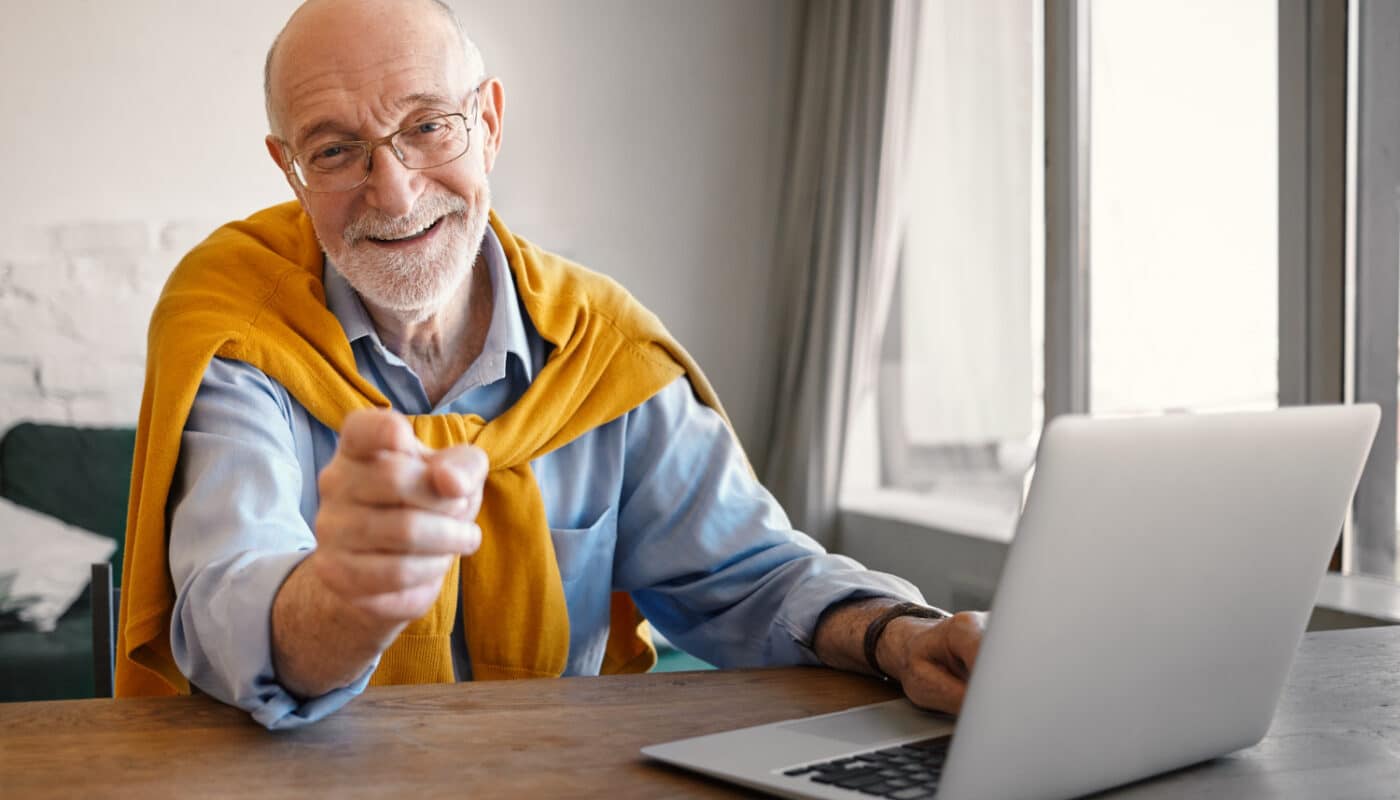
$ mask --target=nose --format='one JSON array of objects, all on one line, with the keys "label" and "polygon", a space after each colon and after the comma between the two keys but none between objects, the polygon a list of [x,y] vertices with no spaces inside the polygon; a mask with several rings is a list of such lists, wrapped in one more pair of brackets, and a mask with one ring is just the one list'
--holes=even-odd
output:
[{"label": "nose", "polygon": [[393,151],[391,142],[384,142],[371,153],[369,176],[365,184],[365,199],[368,204],[385,214],[395,218],[407,216],[414,207],[421,190],[421,181],[418,171],[406,168]]}]

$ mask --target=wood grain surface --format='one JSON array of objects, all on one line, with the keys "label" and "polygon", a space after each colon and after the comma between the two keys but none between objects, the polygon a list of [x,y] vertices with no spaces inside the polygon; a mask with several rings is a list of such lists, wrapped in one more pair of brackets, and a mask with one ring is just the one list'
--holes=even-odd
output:
[{"label": "wood grain surface", "polygon": [[[893,690],[871,679],[818,668],[784,668],[372,689],[321,723],[292,731],[266,732],[243,713],[203,697],[0,704],[0,797],[439,796],[509,798],[596,797],[648,798],[744,796],[740,790],[648,761],[637,752],[645,744],[819,713],[891,698]],[[1400,627],[1309,634],[1304,640],[1270,734],[1259,746],[1108,794],[1116,798],[1400,798]]]},{"label": "wood grain surface", "polygon": [[725,797],[741,795],[728,787],[650,762],[638,753],[642,745],[832,710],[896,697],[892,690],[873,679],[816,668],[786,668],[375,688],[319,723],[292,731],[267,732],[244,713],[205,697],[65,701],[0,704],[0,797],[191,797],[358,796],[546,798],[555,797]]}]

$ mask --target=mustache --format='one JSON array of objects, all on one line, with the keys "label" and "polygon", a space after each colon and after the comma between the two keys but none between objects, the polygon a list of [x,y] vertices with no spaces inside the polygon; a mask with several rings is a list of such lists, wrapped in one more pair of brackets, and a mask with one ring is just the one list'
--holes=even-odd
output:
[{"label": "mustache", "polygon": [[365,238],[390,239],[400,238],[418,232],[445,216],[452,214],[465,214],[471,209],[465,198],[448,192],[422,197],[409,214],[402,217],[391,217],[373,209],[368,210],[351,221],[344,229],[342,237],[347,246],[353,246]]}]

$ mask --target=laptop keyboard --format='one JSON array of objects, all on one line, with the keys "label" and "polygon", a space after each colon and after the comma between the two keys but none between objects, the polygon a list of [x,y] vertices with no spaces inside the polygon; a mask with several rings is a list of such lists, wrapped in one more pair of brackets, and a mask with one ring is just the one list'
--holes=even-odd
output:
[{"label": "laptop keyboard", "polygon": [[800,766],[783,771],[783,775],[847,789],[855,793],[901,800],[920,800],[933,797],[939,781],[952,737],[945,735],[828,761]]}]

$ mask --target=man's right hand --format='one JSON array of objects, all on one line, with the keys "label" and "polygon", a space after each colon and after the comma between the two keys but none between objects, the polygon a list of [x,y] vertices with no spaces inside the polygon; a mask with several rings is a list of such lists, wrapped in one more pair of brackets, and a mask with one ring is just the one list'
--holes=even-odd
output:
[{"label": "man's right hand", "polygon": [[317,580],[349,606],[376,620],[404,624],[425,615],[438,598],[445,575],[457,558],[477,551],[482,535],[474,521],[481,506],[482,490],[488,466],[484,451],[469,445],[434,452],[418,442],[407,419],[395,412],[377,409],[352,413],[343,426],[336,454],[319,475],[320,508],[315,521],[317,548],[307,560]]},{"label": "man's right hand", "polygon": [[274,599],[272,621],[274,665],[282,685],[302,696],[317,696],[352,681],[370,665],[408,623],[426,614],[437,600],[445,575],[456,558],[477,552],[482,534],[474,521],[480,509],[488,462],[483,450],[469,445],[434,451],[419,443],[408,420],[396,412],[376,409],[354,412],[346,418],[335,455],[319,475],[320,507],[314,524],[318,547],[292,572]]}]

